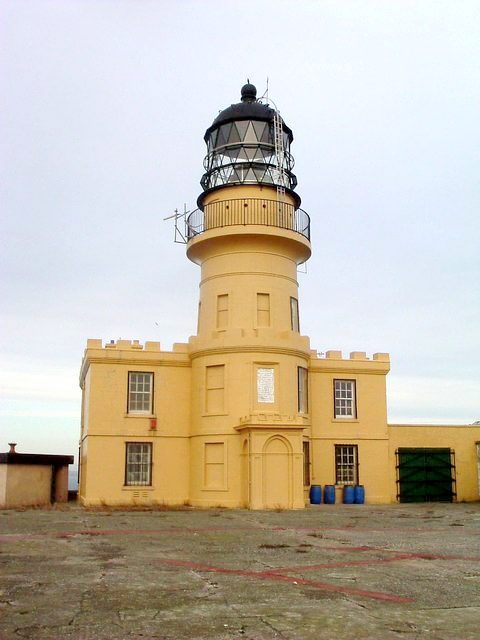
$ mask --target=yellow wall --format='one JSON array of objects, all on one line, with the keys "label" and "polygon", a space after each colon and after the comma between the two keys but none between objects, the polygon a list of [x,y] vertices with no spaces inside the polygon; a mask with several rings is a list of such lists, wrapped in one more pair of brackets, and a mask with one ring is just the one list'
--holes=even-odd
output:
[{"label": "yellow wall", "polygon": [[4,468],[3,474],[6,481],[6,488],[3,506],[10,507],[43,505],[50,504],[51,492],[51,478],[52,470],[51,466],[35,465],[8,464],[0,464],[0,468]]},{"label": "yellow wall", "polygon": [[[388,477],[388,446],[385,379],[390,366],[388,354],[377,353],[369,360],[364,352],[352,352],[349,358],[343,358],[340,351],[328,351],[325,358],[313,358],[310,363],[312,428],[311,435],[312,484],[327,485],[335,485],[336,480],[335,467],[335,445],[358,445],[358,481],[365,487],[366,499],[371,503],[382,503],[389,502],[390,496],[385,478]],[[356,396],[356,418],[335,418],[334,405],[334,381],[336,380],[355,380]],[[342,485],[337,485],[337,501],[341,501],[343,489]]]},{"label": "yellow wall", "polygon": [[457,501],[475,501],[480,499],[477,454],[477,443],[480,443],[480,427],[468,425],[447,426],[439,425],[396,425],[392,424],[388,426],[389,436],[389,454],[390,484],[391,500],[395,501],[397,492],[395,468],[395,453],[397,449],[402,447],[437,448],[449,448],[454,450],[455,454]]},{"label": "yellow wall", "polygon": [[0,507],[6,506],[7,484],[7,464],[0,464]]},{"label": "yellow wall", "polygon": [[[176,345],[174,352],[160,352],[160,344],[152,342],[140,347],[138,342],[121,341],[102,349],[101,341],[90,340],[87,346],[82,373],[81,386],[90,381],[88,409],[89,423],[88,432],[84,429],[81,444],[79,496],[83,504],[125,504],[148,501],[160,503],[178,504],[188,500],[189,465],[190,383],[190,364],[183,345]],[[153,462],[151,487],[125,487],[125,454],[126,442],[152,442]],[[129,414],[127,410],[128,376],[129,371],[148,372],[154,373],[153,412],[147,415]]]}]

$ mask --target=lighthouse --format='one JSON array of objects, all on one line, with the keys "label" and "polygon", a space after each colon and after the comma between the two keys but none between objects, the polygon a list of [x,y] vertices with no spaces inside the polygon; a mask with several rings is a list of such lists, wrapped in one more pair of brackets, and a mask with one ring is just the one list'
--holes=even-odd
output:
[{"label": "lighthouse", "polygon": [[[220,112],[204,135],[207,148],[198,207],[186,220],[187,257],[201,268],[197,335],[190,339],[189,350],[192,366],[192,447],[191,496],[194,503],[217,503],[230,500],[254,508],[303,508],[303,442],[309,438],[308,369],[310,354],[309,340],[300,334],[297,268],[311,256],[309,215],[299,207],[301,199],[295,191],[297,180],[292,171],[294,161],[289,149],[294,136],[275,108],[257,100],[255,86],[247,84],[241,88],[241,101]],[[229,465],[222,464],[228,455]],[[205,464],[195,464],[205,458]]]},{"label": "lighthouse", "polygon": [[330,485],[329,494],[341,499],[345,488],[363,484],[369,503],[395,502],[398,494],[397,448],[405,445],[387,425],[385,378],[389,370],[389,354],[354,351],[345,358],[340,350],[315,351],[301,331],[297,268],[311,257],[310,218],[301,207],[291,150],[294,135],[273,104],[260,98],[250,82],[241,88],[239,101],[220,111],[204,134],[206,149],[197,209],[185,215],[182,233],[188,259],[199,267],[199,296],[196,334],[167,350],[157,341],[88,339],[80,373],[82,401],[79,498],[83,505],[177,505],[261,509],[299,509],[308,504],[311,485]]}]

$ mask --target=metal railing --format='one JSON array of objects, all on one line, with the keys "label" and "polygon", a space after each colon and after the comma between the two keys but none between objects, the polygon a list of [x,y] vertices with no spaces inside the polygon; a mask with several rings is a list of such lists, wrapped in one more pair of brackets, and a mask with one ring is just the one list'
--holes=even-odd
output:
[{"label": "metal railing", "polygon": [[258,225],[278,227],[299,233],[309,240],[310,236],[310,217],[304,210],[295,208],[293,204],[266,199],[245,198],[213,202],[205,205],[204,210],[196,209],[186,219],[186,237],[187,241],[204,232],[212,229],[236,225]]}]

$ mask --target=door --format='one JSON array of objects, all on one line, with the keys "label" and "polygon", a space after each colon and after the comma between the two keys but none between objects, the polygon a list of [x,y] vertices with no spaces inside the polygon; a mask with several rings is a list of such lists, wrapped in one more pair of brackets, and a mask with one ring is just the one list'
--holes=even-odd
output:
[{"label": "door", "polygon": [[455,478],[454,452],[447,448],[399,448],[397,452],[397,480],[398,492],[397,496],[401,502],[452,502],[455,494],[454,488]]},{"label": "door", "polygon": [[290,452],[288,444],[283,438],[277,437],[272,437],[265,445],[263,453],[263,496],[264,508],[291,508],[291,475]]}]

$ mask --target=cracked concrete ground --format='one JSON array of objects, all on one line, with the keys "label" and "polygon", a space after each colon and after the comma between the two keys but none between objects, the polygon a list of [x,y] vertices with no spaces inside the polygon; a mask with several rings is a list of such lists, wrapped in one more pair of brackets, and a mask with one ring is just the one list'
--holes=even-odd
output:
[{"label": "cracked concrete ground", "polygon": [[230,640],[238,637],[251,640],[396,639],[432,638],[440,640],[480,639],[480,503],[377,506],[359,505],[322,505],[295,512],[262,512],[215,510],[93,512],[73,506],[60,510],[0,510],[0,639],[95,639]]}]

